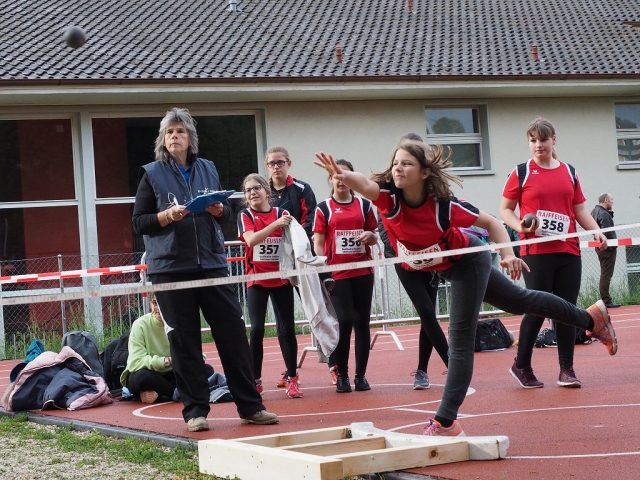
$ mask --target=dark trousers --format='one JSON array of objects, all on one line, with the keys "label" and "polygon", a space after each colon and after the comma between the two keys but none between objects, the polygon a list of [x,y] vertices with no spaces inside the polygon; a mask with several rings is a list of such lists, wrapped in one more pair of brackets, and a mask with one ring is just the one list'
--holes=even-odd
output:
[{"label": "dark trousers", "polygon": [[611,279],[613,275],[616,261],[617,252],[617,248],[603,250],[595,249],[598,256],[601,268],[601,271],[599,283],[599,291],[601,299],[603,300],[605,304],[613,303],[610,294],[610,287]]},{"label": "dark trousers", "polygon": [[[247,417],[265,408],[255,386],[248,341],[240,307],[232,285],[228,284],[220,286],[161,291],[155,293],[163,319],[173,329],[168,333],[177,388],[184,406],[182,411],[185,422],[192,418],[206,417],[210,410],[209,401],[209,393],[202,352],[200,311],[210,327],[228,384],[240,417]],[[164,283],[227,277],[228,269],[217,269],[185,274],[150,274],[151,281],[155,285]]]},{"label": "dark trousers", "polygon": [[337,280],[333,289],[330,293],[331,302],[336,312],[339,325],[339,339],[337,347],[328,360],[330,365],[337,364],[338,374],[348,374],[348,363],[350,351],[351,333],[353,329],[355,336],[355,374],[364,376],[367,368],[370,350],[370,320],[372,296],[374,284],[374,274],[368,274],[360,276]]},{"label": "dark trousers", "polygon": [[419,337],[419,356],[417,369],[426,372],[431,355],[434,348],[446,366],[448,366],[448,344],[444,333],[436,317],[435,305],[437,301],[438,279],[433,272],[427,271],[406,270],[399,264],[395,264],[396,273],[415,308],[421,320],[421,327]]},{"label": "dark trousers", "polygon": [[[526,255],[523,259],[528,265],[532,272],[523,271],[525,283],[528,289],[549,292],[575,305],[577,301],[580,289],[582,264],[581,257],[566,253],[551,253],[551,254]],[[523,317],[520,329],[518,349],[516,364],[518,368],[530,366],[535,340],[544,322],[545,317],[528,314]],[[561,323],[554,322],[557,340],[559,363],[561,369],[567,369],[573,367],[576,332],[575,326]],[[551,319],[558,320],[552,316],[547,317]]]},{"label": "dark trousers", "polygon": [[253,362],[253,369],[256,380],[262,377],[263,352],[263,342],[265,331],[265,319],[269,297],[271,299],[276,317],[276,326],[278,339],[288,375],[292,377],[296,375],[298,346],[295,332],[294,311],[294,288],[290,285],[283,285],[279,287],[266,287],[259,285],[253,285],[248,288],[247,297],[248,307],[251,325],[250,336],[250,346]]},{"label": "dark trousers", "polygon": [[[147,369],[142,369],[128,374],[127,381],[128,388],[133,395],[137,396],[144,391],[155,391],[161,397],[172,399],[177,383],[173,370],[165,372],[159,372]],[[205,377],[207,378],[214,374],[214,368],[209,364],[205,364]]]},{"label": "dark trousers", "polygon": [[[541,291],[523,289],[514,283],[498,269],[492,266],[489,253],[484,251],[464,255],[450,268],[439,274],[451,282],[451,300],[449,330],[449,340],[450,350],[448,372],[441,404],[436,416],[452,420],[456,419],[458,410],[464,399],[472,377],[476,328],[479,308],[482,300],[506,312],[518,315],[527,314],[543,318],[552,318],[564,324],[589,330],[593,328],[592,319],[586,311],[555,295]],[[471,236],[469,246],[473,247],[483,245],[477,238]]]}]

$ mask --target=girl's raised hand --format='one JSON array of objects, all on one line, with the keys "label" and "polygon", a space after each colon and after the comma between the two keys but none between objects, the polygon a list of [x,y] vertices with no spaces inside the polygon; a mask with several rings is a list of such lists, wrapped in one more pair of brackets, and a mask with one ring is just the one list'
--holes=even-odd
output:
[{"label": "girl's raised hand", "polygon": [[339,180],[342,180],[344,177],[344,172],[342,168],[337,164],[331,154],[325,154],[324,152],[320,152],[315,154],[319,161],[314,161],[314,164],[324,169],[328,172],[330,176],[334,177]]}]

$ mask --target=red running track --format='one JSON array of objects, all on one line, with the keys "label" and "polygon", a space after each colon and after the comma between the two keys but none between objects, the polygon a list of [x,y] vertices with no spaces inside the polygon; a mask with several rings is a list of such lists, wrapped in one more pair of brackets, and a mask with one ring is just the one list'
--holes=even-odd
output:
[{"label": "red running track", "polygon": [[[503,351],[476,353],[475,370],[469,393],[461,409],[459,419],[467,435],[507,435],[511,441],[507,458],[499,461],[467,462],[411,470],[412,473],[450,479],[492,480],[497,479],[635,479],[640,477],[640,381],[640,305],[610,310],[620,345],[617,355],[611,358],[600,343],[576,346],[574,368],[583,386],[579,390],[556,386],[558,374],[557,349],[534,349],[533,365],[536,375],[546,386],[540,389],[522,389],[508,373],[516,352],[516,346]],[[181,404],[174,403],[150,405],[133,402],[116,401],[111,405],[73,412],[55,411],[37,412],[63,418],[196,439],[232,438],[347,425],[353,422],[373,422],[375,427],[404,433],[421,434],[423,424],[436,410],[442,394],[445,368],[438,356],[434,354],[428,371],[432,386],[430,390],[414,391],[411,373],[417,362],[418,326],[393,327],[406,350],[400,351],[390,336],[381,336],[371,353],[367,377],[372,387],[372,391],[337,394],[331,383],[326,364],[318,363],[315,353],[308,354],[300,370],[303,399],[288,399],[276,385],[284,366],[276,338],[266,339],[263,383],[266,388],[263,398],[267,409],[280,415],[280,423],[272,426],[241,425],[233,403],[212,405],[208,419],[212,428],[209,432],[188,433],[181,416]],[[6,389],[10,370],[16,362],[0,361],[0,388]],[[206,344],[204,348],[209,360],[216,370],[222,370],[213,344]],[[507,317],[502,322],[517,335],[520,317]],[[300,350],[310,344],[310,336],[298,336]]]}]

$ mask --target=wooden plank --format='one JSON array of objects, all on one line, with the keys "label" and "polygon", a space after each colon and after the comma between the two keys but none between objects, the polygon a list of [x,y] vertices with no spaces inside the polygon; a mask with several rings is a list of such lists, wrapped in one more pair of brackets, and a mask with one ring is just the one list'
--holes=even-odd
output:
[{"label": "wooden plank", "polygon": [[206,474],[233,478],[237,477],[243,480],[281,480],[285,478],[292,478],[310,480],[340,480],[344,478],[342,467],[342,460],[334,457],[323,457],[228,440],[212,439],[214,440],[202,440],[198,442],[200,472]]},{"label": "wooden plank", "polygon": [[455,442],[449,442],[443,445],[415,445],[382,449],[335,456],[343,461],[343,475],[348,476],[382,472],[402,469],[423,467],[469,460],[469,449],[466,441],[459,440]]},{"label": "wooden plank", "polygon": [[375,428],[371,422],[359,422],[351,424],[351,433],[353,438],[362,438],[373,435],[384,435],[389,446],[399,446],[418,443],[429,445],[448,443],[452,439],[464,438],[469,445],[469,460],[495,460],[506,458],[509,445],[509,438],[505,436],[434,437],[398,433],[382,430]]},{"label": "wooden plank", "polygon": [[332,456],[349,453],[362,452],[369,450],[377,450],[387,448],[384,436],[372,436],[361,439],[348,439],[323,442],[319,442],[280,448],[292,451],[321,456]]},{"label": "wooden plank", "polygon": [[234,440],[239,442],[270,447],[282,447],[319,442],[345,439],[350,437],[350,426],[343,426],[341,427],[335,427],[302,431],[268,435],[240,438]]}]

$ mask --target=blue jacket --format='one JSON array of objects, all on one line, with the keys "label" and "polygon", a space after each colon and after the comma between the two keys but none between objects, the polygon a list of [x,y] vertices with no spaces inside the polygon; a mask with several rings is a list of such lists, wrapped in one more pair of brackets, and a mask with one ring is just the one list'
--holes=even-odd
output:
[{"label": "blue jacket", "polygon": [[[218,221],[208,211],[198,214],[191,213],[179,222],[174,222],[155,232],[143,235],[146,249],[148,270],[149,274],[168,273],[181,273],[222,268],[227,268],[227,260],[224,248],[224,236]],[[170,207],[174,198],[178,204],[183,205],[199,195],[208,192],[222,190],[218,174],[213,162],[199,158],[194,155],[192,159],[190,176],[188,185],[172,158],[167,162],[159,160],[142,167],[155,196],[157,212],[163,211]]]}]

